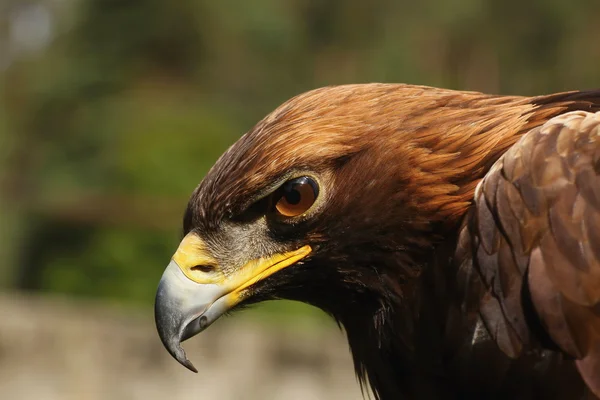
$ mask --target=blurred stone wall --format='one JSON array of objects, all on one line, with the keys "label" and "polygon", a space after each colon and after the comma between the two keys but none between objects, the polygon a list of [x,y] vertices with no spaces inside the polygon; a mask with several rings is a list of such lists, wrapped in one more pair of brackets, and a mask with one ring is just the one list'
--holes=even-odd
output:
[{"label": "blurred stone wall", "polygon": [[313,399],[342,400],[363,399],[354,375],[351,360],[344,335],[332,327],[283,326],[258,322],[242,315],[219,321],[205,332],[184,344],[188,355],[200,372],[196,375],[177,364],[162,347],[155,331],[152,315],[89,303],[53,298],[24,296],[20,294],[2,294],[0,298],[0,400],[39,400],[110,400],[263,399],[309,400]]}]

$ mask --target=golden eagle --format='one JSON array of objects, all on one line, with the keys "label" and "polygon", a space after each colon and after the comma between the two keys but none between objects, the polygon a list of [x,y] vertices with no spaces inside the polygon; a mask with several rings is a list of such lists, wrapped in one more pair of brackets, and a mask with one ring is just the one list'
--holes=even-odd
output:
[{"label": "golden eagle", "polygon": [[368,382],[377,399],[576,399],[600,397],[600,112],[600,90],[568,92],[536,97],[501,96],[398,84],[364,84],[321,88],[290,99],[261,121],[222,155],[191,196],[183,221],[184,237],[159,283],[154,313],[159,334],[170,355],[194,371],[179,343],[205,329],[221,315],[243,305],[274,299],[293,299],[319,307],[338,321],[346,333],[360,382]]}]

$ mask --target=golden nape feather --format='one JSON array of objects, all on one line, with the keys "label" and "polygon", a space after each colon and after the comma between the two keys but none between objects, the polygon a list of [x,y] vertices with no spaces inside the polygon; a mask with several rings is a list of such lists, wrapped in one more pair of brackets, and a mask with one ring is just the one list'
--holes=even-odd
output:
[{"label": "golden nape feather", "polygon": [[193,193],[184,216],[185,237],[161,280],[156,301],[156,326],[167,349],[179,361],[193,370],[179,343],[205,329],[223,313],[257,302],[283,298],[306,302],[320,308],[337,320],[346,332],[360,382],[370,384],[376,399],[600,399],[600,106],[600,91],[576,91],[536,97],[500,96],[408,85],[366,84],[322,88],[298,96],[283,104],[249,131],[221,157]]}]

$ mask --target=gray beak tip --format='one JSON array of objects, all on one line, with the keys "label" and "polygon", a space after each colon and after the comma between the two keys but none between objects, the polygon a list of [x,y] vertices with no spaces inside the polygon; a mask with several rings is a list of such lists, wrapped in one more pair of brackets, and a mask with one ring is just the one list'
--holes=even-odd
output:
[{"label": "gray beak tip", "polygon": [[185,355],[185,353],[182,349],[181,352],[182,354],[182,358],[177,358],[177,359],[180,363],[182,365],[188,369],[189,370],[195,373],[198,373],[198,371],[191,361],[189,361]]},{"label": "gray beak tip", "polygon": [[182,365],[194,373],[198,373],[198,371],[191,361],[188,359],[184,350],[177,340],[170,343],[163,343],[165,347],[171,355],[174,358]]},{"label": "gray beak tip", "polygon": [[194,366],[189,360],[186,360],[186,361],[183,365],[191,371],[195,373],[198,373],[198,371]]}]

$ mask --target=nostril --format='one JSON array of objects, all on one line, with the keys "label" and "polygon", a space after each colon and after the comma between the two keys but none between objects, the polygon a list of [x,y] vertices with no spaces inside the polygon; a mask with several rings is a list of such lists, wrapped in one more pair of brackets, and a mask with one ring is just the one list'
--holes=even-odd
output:
[{"label": "nostril", "polygon": [[191,266],[191,270],[198,271],[206,273],[212,272],[215,268],[215,266],[211,265],[197,265],[192,267]]}]

